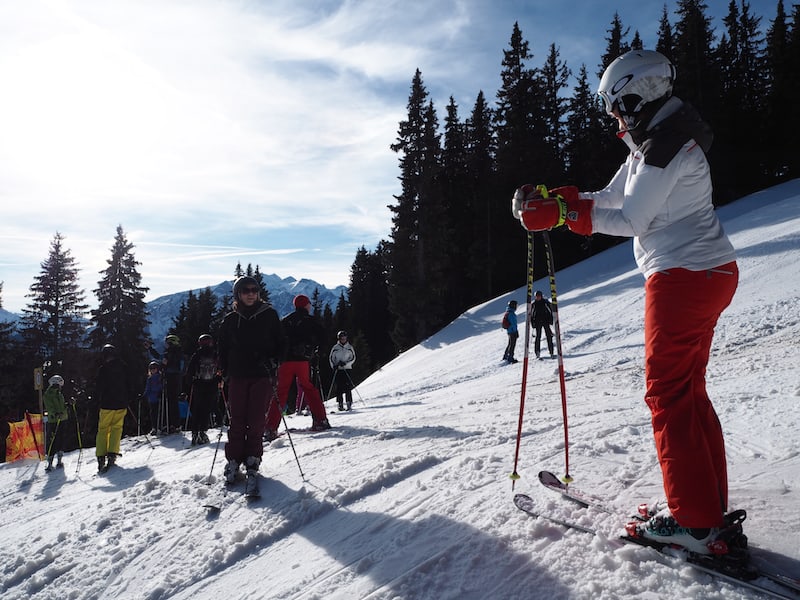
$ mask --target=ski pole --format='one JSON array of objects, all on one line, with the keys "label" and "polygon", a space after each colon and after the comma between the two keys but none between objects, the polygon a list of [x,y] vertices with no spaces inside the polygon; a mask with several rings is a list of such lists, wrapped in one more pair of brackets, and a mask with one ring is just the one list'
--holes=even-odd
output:
[{"label": "ski pole", "polygon": [[564,367],[557,298],[554,261],[548,231],[542,232],[546,257],[548,266],[548,271],[551,294],[551,301],[557,348],[560,386],[564,432],[565,468],[565,474],[561,480],[566,484],[572,483],[573,479],[571,475],[570,476],[567,402]]},{"label": "ski pole", "polygon": [[57,419],[55,428],[51,437],[49,447],[47,451],[46,458],[49,458],[52,454],[52,448],[57,436],[60,423],[61,419]]},{"label": "ski pole", "polygon": [[358,396],[360,401],[366,406],[364,407],[368,407],[368,406],[361,396],[360,392],[358,392],[357,388],[354,383],[347,369],[344,369],[344,373],[345,372],[350,383],[352,387],[353,391],[355,391]]},{"label": "ski pole", "polygon": [[[127,409],[131,416],[137,423],[137,428],[138,426],[138,421],[130,406],[127,406]],[[148,435],[145,432],[144,436],[146,439],[151,448],[151,449],[155,449]]]},{"label": "ski pole", "polygon": [[303,481],[306,481],[291,435],[289,429],[285,416],[280,408],[280,403],[278,395],[278,379],[276,375],[273,380],[273,394],[270,400],[267,415],[273,402],[277,400],[278,402],[278,408],[280,412],[282,421],[284,425],[286,433],[288,439],[300,474]]},{"label": "ski pole", "polygon": [[76,475],[79,471],[82,455],[82,442],[79,421],[74,401],[71,404],[75,418],[76,422],[76,427],[77,437],[79,445],[79,452],[76,469]]},{"label": "ski pole", "polygon": [[332,391],[337,378],[337,369],[332,370],[332,377],[331,384],[329,388],[328,393],[325,399],[323,400],[325,401],[329,400],[331,397]]},{"label": "ski pole", "polygon": [[529,356],[530,334],[530,321],[532,300],[533,284],[534,258],[534,244],[533,233],[529,231],[527,234],[527,281],[526,304],[525,335],[525,341],[520,400],[518,423],[515,448],[514,465],[512,473],[510,477],[512,481],[512,492],[514,489],[516,480],[520,479],[517,469],[519,456],[524,414],[524,409],[526,393]]},{"label": "ski pole", "polygon": [[141,428],[140,424],[141,420],[141,408],[142,396],[141,393],[138,397],[138,401],[137,414],[138,414],[137,421],[137,437],[141,436]]},{"label": "ski pole", "polygon": [[[223,432],[224,424],[221,424],[219,430],[218,437],[212,461],[211,468],[207,482],[210,486],[217,455]],[[220,382],[218,386],[219,395],[222,397],[223,403],[228,421],[228,428],[230,428],[231,419],[227,399],[223,390],[224,383]]]},{"label": "ski pole", "polygon": [[[190,417],[191,415],[191,409],[192,401],[194,393],[194,386],[191,386],[188,401],[187,413],[183,429],[183,432],[188,431]],[[185,446],[186,439],[184,434],[180,433],[183,439],[182,445]]]}]

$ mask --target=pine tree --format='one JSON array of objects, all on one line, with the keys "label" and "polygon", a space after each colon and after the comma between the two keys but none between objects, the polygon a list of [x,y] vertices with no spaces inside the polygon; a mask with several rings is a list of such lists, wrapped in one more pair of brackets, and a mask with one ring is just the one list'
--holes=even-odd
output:
[{"label": "pine tree", "polygon": [[723,20],[726,28],[715,54],[721,78],[721,89],[725,102],[720,105],[713,121],[718,146],[715,150],[715,190],[720,204],[760,188],[765,180],[763,173],[766,169],[763,157],[761,137],[764,125],[762,108],[766,101],[763,91],[767,85],[763,75],[766,69],[763,57],[763,41],[759,32],[760,18],[752,16],[747,3],[742,2],[741,13],[735,1],[730,0],[728,14]]},{"label": "pine tree", "polygon": [[144,298],[149,288],[141,286],[142,277],[138,271],[140,263],[135,258],[133,252],[134,245],[128,241],[121,225],[118,224],[107,268],[100,272],[101,278],[94,292],[98,300],[98,308],[91,311],[93,328],[89,336],[90,347],[98,351],[106,344],[111,344],[116,347],[120,357],[128,366],[136,379],[143,379],[146,373],[146,366],[149,359],[144,350],[149,322],[147,318],[147,309]]},{"label": "pine tree", "polygon": [[[571,72],[564,61],[560,60],[560,53],[555,44],[551,44],[546,61],[541,71],[543,86],[543,116],[545,124],[545,140],[554,153],[554,159],[563,166],[564,162],[564,149],[566,134],[565,117],[567,110],[568,100],[561,92],[567,87]],[[563,177],[564,169],[562,168],[559,174],[559,181]]]},{"label": "pine tree", "polygon": [[[568,160],[566,181],[579,182],[582,189],[601,189],[608,181],[613,173],[613,166],[600,159],[597,154],[597,148],[605,146],[611,134],[609,127],[610,118],[601,108],[601,102],[589,85],[587,68],[583,64],[579,71],[578,80],[568,104],[568,114],[566,122],[567,139],[566,148]],[[618,147],[614,157],[619,157],[619,162],[624,159],[624,147],[617,141]]]},{"label": "pine tree", "polygon": [[435,331],[436,326],[441,323],[436,295],[437,288],[427,287],[436,283],[429,275],[436,271],[439,258],[435,254],[437,232],[444,222],[439,189],[440,152],[437,117],[422,80],[421,72],[416,70],[408,103],[408,118],[400,123],[397,141],[390,148],[400,154],[401,194],[396,196],[397,206],[389,206],[392,213],[390,292],[390,310],[396,316],[392,336],[395,343],[401,350],[411,347]]},{"label": "pine tree", "polygon": [[[348,295],[352,313],[352,334],[362,336],[370,352],[371,362],[364,361],[365,372],[370,372],[393,359],[397,353],[390,334],[393,329],[394,318],[389,310],[389,268],[387,254],[388,242],[382,241],[372,253],[362,246],[357,252],[352,265]],[[362,348],[358,347],[359,362],[362,361]]]},{"label": "pine tree", "polygon": [[675,95],[693,104],[705,118],[710,120],[717,107],[715,99],[719,94],[719,74],[713,54],[714,31],[705,12],[707,8],[706,4],[700,0],[678,0],[676,12],[679,18],[675,26],[675,37],[674,56],[677,74],[674,90]]},{"label": "pine tree", "polygon": [[674,46],[675,44],[671,25],[669,19],[666,3],[663,8],[662,16],[659,23],[659,28],[657,34],[656,50],[674,62]]},{"label": "pine tree", "polygon": [[189,357],[197,350],[199,337],[203,334],[211,334],[216,340],[220,321],[217,306],[217,300],[209,286],[196,295],[190,290],[186,299],[179,308],[178,314],[173,320],[174,326],[169,330],[179,337],[184,354]]},{"label": "pine tree", "polygon": [[440,250],[438,276],[441,283],[440,297],[443,304],[443,320],[447,323],[469,306],[469,282],[467,277],[473,266],[470,262],[469,249],[467,245],[473,230],[473,197],[469,186],[468,157],[466,125],[460,121],[457,104],[451,95],[447,110],[444,129],[444,142],[441,157],[441,181],[443,208],[442,225],[437,243]]},{"label": "pine tree", "polygon": [[493,252],[496,268],[491,295],[520,286],[525,280],[525,256],[527,240],[525,232],[513,218],[509,218],[509,200],[517,186],[527,183],[551,185],[547,181],[558,181],[561,166],[553,160],[553,150],[546,140],[547,131],[544,115],[543,81],[538,70],[528,66],[533,57],[517,23],[515,22],[508,49],[503,51],[501,78],[503,84],[497,94],[497,106],[494,112],[497,146],[497,183],[491,206]]},{"label": "pine tree", "polygon": [[31,298],[31,302],[23,310],[21,333],[26,345],[42,364],[49,363],[55,368],[63,363],[67,357],[74,357],[84,341],[85,317],[88,307],[84,302],[85,293],[78,284],[78,271],[77,264],[70,251],[63,246],[64,238],[58,231],[51,242],[49,256],[41,265],[41,272],[35,278],[26,297]]},{"label": "pine tree", "polygon": [[[766,49],[766,64],[767,86],[764,137],[769,141],[762,149],[766,156],[766,167],[768,175],[778,181],[796,176],[800,171],[791,172],[790,167],[792,163],[800,167],[800,155],[794,142],[800,134],[800,120],[794,107],[794,96],[792,92],[795,83],[800,62],[792,70],[790,56],[791,34],[788,25],[783,0],[778,0],[776,15],[767,32]],[[794,31],[800,24],[796,18]]]},{"label": "pine tree", "polygon": [[[25,409],[21,400],[25,397],[22,382],[30,381],[23,376],[21,366],[25,362],[20,360],[20,348],[15,335],[17,326],[12,322],[0,321],[0,418],[16,421],[20,419]],[[3,282],[0,282],[0,308],[2,308],[2,296]]]},{"label": "pine tree", "polygon": [[468,206],[472,228],[466,239],[468,244],[467,252],[470,267],[464,277],[469,291],[470,307],[482,299],[490,298],[493,288],[495,259],[493,249],[493,199],[496,193],[495,160],[496,147],[493,125],[493,111],[488,105],[482,90],[478,95],[470,116],[464,125],[464,134],[466,151],[467,193],[470,199]]},{"label": "pine tree", "polygon": [[601,59],[601,64],[599,65],[598,78],[600,78],[607,67],[617,58],[621,55],[629,51],[631,47],[625,40],[629,32],[629,28],[624,28],[618,12],[615,12],[612,19],[611,28],[606,32],[608,33],[606,50]]}]

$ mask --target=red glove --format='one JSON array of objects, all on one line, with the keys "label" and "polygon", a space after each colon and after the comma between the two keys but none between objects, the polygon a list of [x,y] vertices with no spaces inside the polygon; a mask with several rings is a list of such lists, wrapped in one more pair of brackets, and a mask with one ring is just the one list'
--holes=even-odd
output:
[{"label": "red glove", "polygon": [[577,187],[573,186],[564,186],[548,191],[549,195],[561,198],[566,205],[565,218],[560,224],[566,223],[569,229],[576,234],[588,236],[592,234],[592,230],[591,213],[594,205],[594,201],[590,199],[580,199]]},{"label": "red glove", "polygon": [[512,202],[512,211],[521,221],[523,226],[529,231],[541,231],[548,230],[564,223],[564,215],[566,211],[566,205],[557,197],[550,197],[546,187],[542,185],[537,186],[526,184],[516,190]]}]

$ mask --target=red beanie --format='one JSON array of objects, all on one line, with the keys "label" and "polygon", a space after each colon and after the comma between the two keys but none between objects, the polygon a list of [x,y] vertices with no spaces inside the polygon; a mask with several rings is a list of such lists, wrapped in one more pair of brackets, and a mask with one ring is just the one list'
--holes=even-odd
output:
[{"label": "red beanie", "polygon": [[293,304],[295,308],[304,308],[310,306],[311,302],[307,296],[301,294],[294,297]]}]

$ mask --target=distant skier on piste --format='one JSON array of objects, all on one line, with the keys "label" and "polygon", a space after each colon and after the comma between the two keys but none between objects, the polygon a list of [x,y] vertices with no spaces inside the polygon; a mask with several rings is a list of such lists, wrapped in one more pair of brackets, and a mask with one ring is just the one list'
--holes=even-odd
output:
[{"label": "distant skier on piste", "polygon": [[543,292],[536,290],[531,309],[531,323],[535,329],[535,333],[534,350],[536,358],[540,358],[541,340],[542,330],[544,330],[549,353],[551,358],[555,356],[554,351],[553,338],[553,334],[550,326],[553,324],[553,317],[552,308],[549,301],[543,297]]},{"label": "distant skier on piste", "polygon": [[727,552],[720,539],[731,532],[721,532],[728,505],[727,471],[722,428],[706,391],[705,375],[715,326],[722,311],[730,304],[739,281],[734,249],[713,210],[711,174],[706,156],[713,134],[692,106],[672,95],[676,69],[666,56],[651,50],[633,50],[615,59],[604,72],[598,89],[607,113],[617,119],[620,138],[631,152],[604,190],[581,193],[574,185],[547,190],[544,186],[524,185],[517,189],[512,201],[512,212],[528,231],[545,231],[565,223],[573,233],[586,236],[596,233],[634,237],[634,256],[645,279],[645,315],[644,320],[646,401],[650,412],[668,506],[641,509],[650,519],[628,527],[629,532],[658,543],[677,544],[699,554]]},{"label": "distant skier on piste", "polygon": [[337,333],[337,341],[332,347],[329,353],[329,362],[333,375],[333,380],[332,384],[335,388],[337,400],[338,410],[341,411],[345,410],[350,411],[352,408],[352,379],[350,375],[350,371],[356,359],[355,350],[348,340],[348,335],[346,331],[342,330]]},{"label": "distant skier on piste", "polygon": [[227,463],[224,470],[225,481],[233,484],[242,464],[246,467],[246,495],[258,496],[257,475],[263,455],[262,439],[267,408],[274,396],[278,362],[283,350],[283,338],[277,313],[271,305],[260,298],[260,286],[253,277],[243,276],[236,280],[233,289],[233,310],[224,317],[220,330],[218,344],[218,364],[222,377],[227,380],[230,424],[225,452]]},{"label": "distant skier on piste", "polygon": [[43,402],[46,415],[44,420],[46,436],[45,436],[47,465],[44,470],[48,472],[53,471],[53,458],[57,457],[55,468],[64,468],[62,462],[68,415],[67,406],[62,391],[64,380],[62,376],[55,374],[48,381],[49,385],[43,396]]},{"label": "distant skier on piste", "polygon": [[510,363],[518,363],[517,359],[514,357],[516,344],[519,337],[518,326],[516,311],[518,304],[516,300],[510,300],[508,304],[501,323],[507,334],[507,345],[504,352],[503,361]]}]

